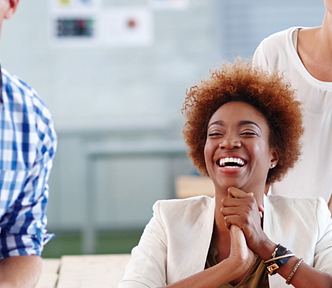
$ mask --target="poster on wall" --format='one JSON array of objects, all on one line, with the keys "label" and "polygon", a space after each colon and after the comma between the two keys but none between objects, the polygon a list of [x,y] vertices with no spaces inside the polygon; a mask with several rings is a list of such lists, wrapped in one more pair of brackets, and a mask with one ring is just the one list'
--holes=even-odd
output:
[{"label": "poster on wall", "polygon": [[150,0],[150,3],[153,8],[158,9],[179,9],[177,10],[186,9],[189,5],[189,0]]},{"label": "poster on wall", "polygon": [[100,6],[100,1],[102,0],[52,0],[51,4],[51,8],[53,12],[71,13],[90,12],[96,12],[99,10]]},{"label": "poster on wall", "polygon": [[69,47],[84,46],[96,46],[99,42],[99,34],[98,23],[97,19],[94,15],[88,14],[69,14],[54,14],[50,19],[50,29],[51,43],[56,46],[65,46]]},{"label": "poster on wall", "polygon": [[120,7],[108,9],[102,13],[101,34],[102,43],[107,46],[113,46],[117,47],[122,46],[151,46],[153,42],[153,20],[152,13],[148,8]]},{"label": "poster on wall", "polygon": [[99,43],[99,34],[98,17],[100,10],[100,0],[51,0],[49,23],[49,32],[52,45],[57,46],[64,46],[71,47],[94,46]]}]

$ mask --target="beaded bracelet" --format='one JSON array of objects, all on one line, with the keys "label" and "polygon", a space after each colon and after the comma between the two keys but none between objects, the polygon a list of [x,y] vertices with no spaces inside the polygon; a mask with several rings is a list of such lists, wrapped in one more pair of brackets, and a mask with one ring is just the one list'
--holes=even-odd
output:
[{"label": "beaded bracelet", "polygon": [[288,277],[286,281],[286,284],[289,285],[290,285],[291,280],[293,277],[298,268],[303,261],[303,258],[301,258],[296,264],[293,269],[289,276]]}]

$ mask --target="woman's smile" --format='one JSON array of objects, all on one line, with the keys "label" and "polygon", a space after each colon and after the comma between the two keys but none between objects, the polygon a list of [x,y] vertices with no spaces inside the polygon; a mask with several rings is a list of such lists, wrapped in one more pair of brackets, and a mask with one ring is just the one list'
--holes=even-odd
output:
[{"label": "woman's smile", "polygon": [[245,167],[247,161],[240,157],[233,155],[235,156],[231,156],[223,157],[221,158],[216,161],[216,165],[219,166],[219,169],[221,173],[232,174],[240,173]]},{"label": "woman's smile", "polygon": [[239,168],[243,167],[246,163],[243,159],[235,156],[236,157],[228,157],[222,158],[217,161],[217,165],[218,165],[222,168],[232,169]]}]

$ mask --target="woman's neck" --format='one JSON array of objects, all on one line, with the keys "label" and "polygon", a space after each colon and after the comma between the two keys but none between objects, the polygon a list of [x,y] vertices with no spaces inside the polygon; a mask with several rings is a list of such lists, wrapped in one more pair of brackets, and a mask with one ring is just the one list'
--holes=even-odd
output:
[{"label": "woman's neck", "polygon": [[303,29],[299,31],[298,40],[298,44],[297,51],[300,58],[307,71],[315,78],[321,81],[328,82],[332,82],[332,15],[326,10],[322,26],[314,28],[307,29]]}]

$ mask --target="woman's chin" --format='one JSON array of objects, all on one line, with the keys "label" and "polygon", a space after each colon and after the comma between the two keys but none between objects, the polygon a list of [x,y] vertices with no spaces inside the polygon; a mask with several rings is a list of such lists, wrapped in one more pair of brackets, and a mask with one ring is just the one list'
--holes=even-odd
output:
[{"label": "woman's chin", "polygon": [[245,184],[238,181],[229,181],[225,182],[219,183],[216,184],[215,182],[216,190],[216,191],[220,190],[222,191],[226,191],[227,193],[228,188],[232,187],[243,190],[245,186]]}]

